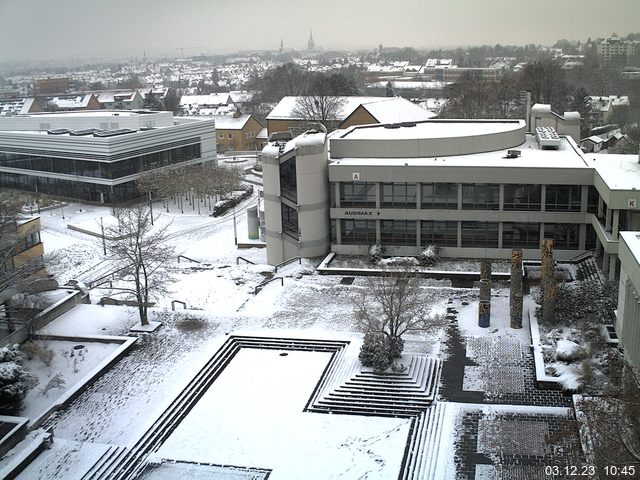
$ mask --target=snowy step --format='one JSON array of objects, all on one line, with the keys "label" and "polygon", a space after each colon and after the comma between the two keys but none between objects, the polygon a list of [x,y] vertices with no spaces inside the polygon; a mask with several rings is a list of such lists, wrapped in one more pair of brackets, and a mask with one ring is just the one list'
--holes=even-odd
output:
[{"label": "snowy step", "polygon": [[440,446],[442,438],[442,427],[443,421],[446,411],[446,403],[438,402],[431,407],[428,411],[418,417],[414,428],[411,433],[411,437],[408,456],[402,475],[402,480],[438,480],[437,476],[437,471]]},{"label": "snowy step", "polygon": [[107,449],[96,463],[82,478],[82,480],[98,480],[108,478],[110,472],[117,467],[119,459],[125,455],[127,451],[126,447],[117,445],[119,446],[111,446]]}]

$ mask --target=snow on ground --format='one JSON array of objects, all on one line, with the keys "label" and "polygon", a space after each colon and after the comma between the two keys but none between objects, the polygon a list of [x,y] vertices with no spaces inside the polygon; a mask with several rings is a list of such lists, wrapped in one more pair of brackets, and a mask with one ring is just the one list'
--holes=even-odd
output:
[{"label": "snow on ground", "polygon": [[[79,342],[52,340],[36,340],[36,344],[53,352],[53,356],[48,365],[42,360],[36,356],[30,360],[24,360],[24,366],[39,379],[39,384],[29,391],[19,415],[33,419],[46,410],[60,396],[69,390],[104,359],[117,349],[120,345],[115,343]],[[58,388],[53,388],[45,392],[47,384],[57,374],[64,380],[64,385]]]},{"label": "snow on ground", "polygon": [[397,477],[402,462],[403,448],[410,428],[410,419],[400,419],[306,413],[302,411],[330,358],[330,353],[244,349],[239,352],[204,396],[156,454],[155,458],[195,462],[238,465],[274,469],[270,477],[276,480],[307,478],[311,479],[354,478],[385,479]]},{"label": "snow on ground", "polygon": [[[478,336],[495,337],[502,337],[506,336],[516,338],[524,345],[529,345],[531,341],[530,337],[528,316],[523,314],[522,329],[514,329],[510,327],[509,293],[509,289],[493,289],[491,299],[491,319],[489,328],[478,327],[478,317],[479,301],[477,295],[470,295],[466,298],[467,304],[458,308],[457,320],[461,331],[468,337]],[[534,301],[527,295],[524,299],[524,312],[527,312],[529,303]]]}]

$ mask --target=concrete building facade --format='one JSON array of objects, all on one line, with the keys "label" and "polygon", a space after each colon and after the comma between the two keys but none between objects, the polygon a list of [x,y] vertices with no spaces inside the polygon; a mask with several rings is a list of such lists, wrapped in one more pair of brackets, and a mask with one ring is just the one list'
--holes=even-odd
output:
[{"label": "concrete building facade", "polygon": [[88,111],[84,112],[34,114],[0,118],[0,186],[104,203],[117,203],[137,197],[136,179],[146,171],[178,164],[183,165],[216,161],[215,124],[213,120],[197,118],[174,118],[170,112],[128,111]]}]

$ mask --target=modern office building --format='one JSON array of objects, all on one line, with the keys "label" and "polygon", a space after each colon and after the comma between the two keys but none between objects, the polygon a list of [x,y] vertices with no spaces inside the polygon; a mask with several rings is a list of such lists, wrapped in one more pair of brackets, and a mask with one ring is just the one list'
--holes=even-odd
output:
[{"label": "modern office building", "polygon": [[169,112],[131,111],[87,111],[83,112],[47,113],[0,117],[0,187],[7,187],[97,202],[114,203],[125,201],[137,197],[136,180],[142,172],[171,165],[216,162],[215,122],[211,119],[175,117]]},{"label": "modern office building", "polygon": [[318,132],[306,133],[287,143],[272,143],[263,150],[264,188],[268,263],[275,264],[294,256],[320,255],[329,251],[353,255],[366,254],[372,244],[383,244],[391,255],[416,255],[428,244],[441,246],[443,256],[466,258],[508,258],[513,248],[522,248],[526,259],[539,259],[542,239],[554,238],[554,256],[560,260],[570,259],[587,250],[595,250],[603,259],[603,266],[609,278],[616,278],[619,266],[618,257],[619,231],[640,229],[639,193],[635,190],[640,184],[640,166],[636,155],[585,155],[570,136],[561,136],[551,127],[538,127],[534,135],[528,134],[524,120],[430,120],[416,123],[355,126],[326,135]]}]

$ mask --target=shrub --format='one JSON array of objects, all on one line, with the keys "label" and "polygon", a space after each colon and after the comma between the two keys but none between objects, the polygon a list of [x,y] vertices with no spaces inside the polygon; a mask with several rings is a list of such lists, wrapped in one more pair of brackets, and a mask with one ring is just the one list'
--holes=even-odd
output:
[{"label": "shrub", "polygon": [[370,330],[365,335],[359,356],[361,363],[366,367],[370,367],[382,372],[392,366],[394,359],[401,356],[404,346],[404,342],[402,338],[398,337],[390,337],[383,333]]},{"label": "shrub", "polygon": [[387,340],[387,336],[380,332],[370,331],[365,334],[365,335],[362,347],[359,355],[359,359],[364,366],[373,368],[379,371],[383,371],[389,368],[393,362],[393,358],[390,354],[390,346]]},{"label": "shrub", "polygon": [[372,244],[369,248],[368,256],[370,263],[374,264],[380,261],[386,253],[386,247],[380,244]]},{"label": "shrub", "polygon": [[63,388],[66,384],[66,382],[61,373],[57,373],[57,374],[53,376],[41,390],[41,394],[46,394],[49,390],[54,389],[59,389]]},{"label": "shrub", "polygon": [[419,264],[424,267],[434,266],[440,259],[440,247],[433,245],[427,245],[420,254],[418,258]]},{"label": "shrub", "polygon": [[52,360],[54,355],[54,351],[48,348],[43,344],[32,341],[26,341],[19,349],[25,354],[27,359],[31,360],[35,357],[39,358],[45,365],[50,366]]},{"label": "shrub", "polygon": [[36,385],[38,381],[36,377],[22,367],[22,357],[18,345],[10,345],[0,349],[0,413],[12,415],[18,412],[29,389]]}]

